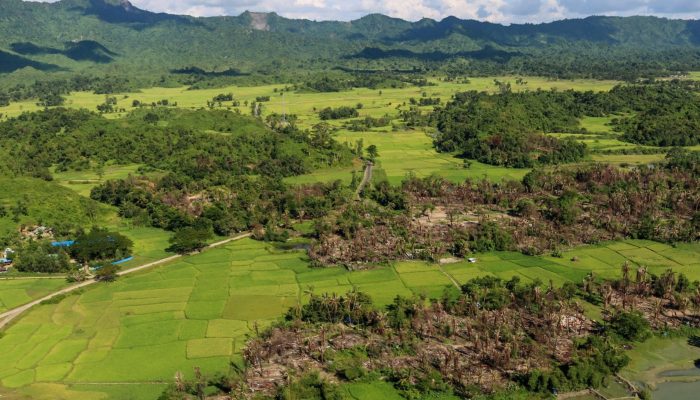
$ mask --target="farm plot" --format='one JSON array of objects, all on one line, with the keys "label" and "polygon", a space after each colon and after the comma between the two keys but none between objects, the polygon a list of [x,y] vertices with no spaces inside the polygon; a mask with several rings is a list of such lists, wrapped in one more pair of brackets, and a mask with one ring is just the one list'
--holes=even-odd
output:
[{"label": "farm plot", "polygon": [[626,260],[633,266],[643,265],[648,267],[650,273],[658,275],[670,268],[679,273],[684,273],[691,281],[700,279],[700,245],[696,244],[683,245],[676,248],[655,242],[639,240],[629,240],[622,242],[611,242],[593,246],[586,246],[562,253],[562,257],[529,257],[519,253],[497,252],[479,256],[477,263],[464,262],[442,266],[444,270],[459,282],[463,283],[478,276],[485,274],[507,279],[517,275],[524,283],[538,280],[545,284],[551,281],[556,286],[568,281],[579,282],[590,272],[601,278],[618,278],[621,273],[621,266]]},{"label": "farm plot", "polygon": [[[492,166],[472,160],[469,167],[465,168],[463,160],[457,158],[450,154],[437,153],[432,144],[432,139],[423,131],[382,132],[378,131],[366,132],[353,132],[342,130],[336,134],[336,140],[342,143],[354,143],[361,139],[365,146],[376,145],[379,151],[375,171],[382,170],[388,181],[393,184],[398,184],[409,174],[413,174],[419,177],[425,177],[432,174],[436,174],[454,182],[463,182],[466,178],[479,179],[486,178],[497,181],[504,180],[520,180],[530,170]],[[310,174],[295,177],[287,178],[288,183],[297,184],[315,182],[328,182],[339,179],[348,184],[352,177],[352,170],[361,171],[361,168],[337,168],[317,171]]]},{"label": "farm plot", "polygon": [[3,312],[26,303],[55,291],[67,285],[63,278],[23,278],[19,279],[0,279],[0,312]]}]

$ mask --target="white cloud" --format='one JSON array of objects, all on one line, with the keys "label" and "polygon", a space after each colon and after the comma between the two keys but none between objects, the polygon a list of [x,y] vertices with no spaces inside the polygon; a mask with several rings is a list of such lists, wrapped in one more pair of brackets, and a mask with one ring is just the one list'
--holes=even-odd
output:
[{"label": "white cloud", "polygon": [[[436,19],[452,16],[504,23],[539,22],[593,15],[655,15],[676,18],[700,18],[700,0],[385,0],[381,1],[373,0],[131,0],[133,5],[146,10],[198,16],[237,15],[246,10],[255,11],[274,12],[290,18],[304,18],[318,20],[352,20],[370,13],[380,13],[395,17],[412,20],[417,20],[424,17]],[[38,0],[52,2],[57,0]]]}]

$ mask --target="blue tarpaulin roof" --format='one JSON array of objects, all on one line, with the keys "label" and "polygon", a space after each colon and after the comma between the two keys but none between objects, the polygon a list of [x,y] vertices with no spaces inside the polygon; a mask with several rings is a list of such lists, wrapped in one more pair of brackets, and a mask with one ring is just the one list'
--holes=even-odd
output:
[{"label": "blue tarpaulin roof", "polygon": [[117,261],[115,261],[110,264],[115,265],[116,265],[124,263],[130,261],[135,257],[131,256]]},{"label": "blue tarpaulin roof", "polygon": [[68,240],[66,241],[59,241],[53,242],[52,241],[51,246],[56,247],[69,247],[71,246],[76,242],[72,240]]}]

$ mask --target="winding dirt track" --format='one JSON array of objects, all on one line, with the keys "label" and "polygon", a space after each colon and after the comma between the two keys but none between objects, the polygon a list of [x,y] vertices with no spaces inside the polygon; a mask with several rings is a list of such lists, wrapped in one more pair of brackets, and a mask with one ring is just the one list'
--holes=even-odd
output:
[{"label": "winding dirt track", "polygon": [[[94,280],[90,280],[72,285],[20,306],[12,309],[0,314],[0,330],[25,311],[39,304],[44,301],[49,300],[57,296],[69,293],[75,290],[98,283]],[[147,269],[156,266],[164,264],[182,257],[183,256],[178,254],[125,270],[117,272],[118,276],[123,276]],[[228,243],[234,241],[249,237],[252,233],[244,233],[233,237],[211,244],[204,249],[209,249],[223,245]]]}]

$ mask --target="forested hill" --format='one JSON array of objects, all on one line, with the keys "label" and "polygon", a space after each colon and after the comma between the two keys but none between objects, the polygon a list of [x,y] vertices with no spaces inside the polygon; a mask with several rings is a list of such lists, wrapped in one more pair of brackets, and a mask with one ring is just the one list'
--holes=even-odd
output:
[{"label": "forested hill", "polygon": [[138,9],[125,0],[62,0],[55,3],[26,2],[21,0],[1,0],[0,5],[0,74],[15,73],[11,76],[71,73],[78,71],[158,74],[193,71],[234,75],[240,72],[270,74],[286,71],[340,67],[348,69],[403,69],[424,68],[475,73],[511,72],[538,73],[560,76],[592,76],[619,75],[617,71],[639,74],[656,75],[700,67],[700,21],[672,20],[650,17],[592,17],[541,24],[503,25],[451,17],[438,21],[427,19],[411,22],[375,14],[350,22],[291,20],[278,15],[247,12],[239,16],[199,18],[156,13]]}]

